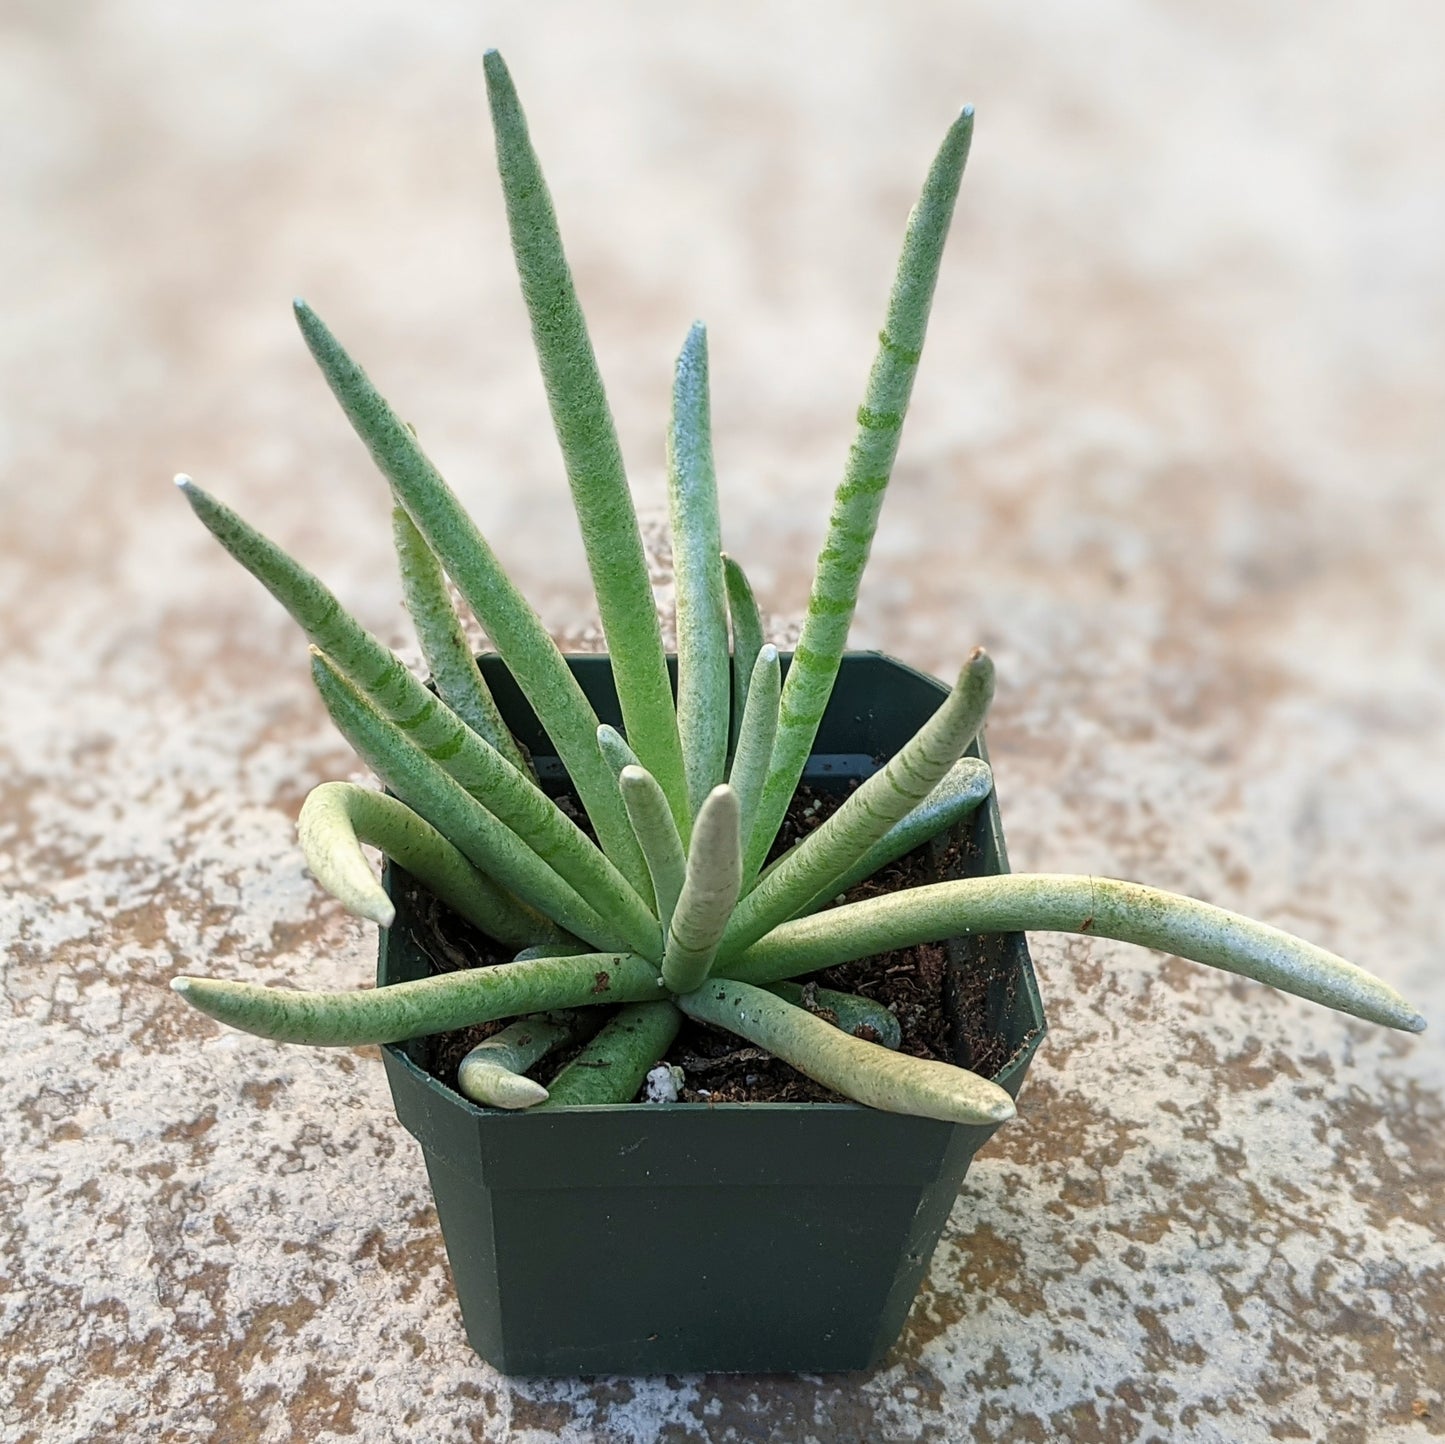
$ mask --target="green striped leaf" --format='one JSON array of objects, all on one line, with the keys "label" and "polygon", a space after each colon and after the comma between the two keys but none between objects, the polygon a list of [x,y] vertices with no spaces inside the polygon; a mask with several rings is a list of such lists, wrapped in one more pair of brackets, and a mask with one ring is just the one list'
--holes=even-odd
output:
[{"label": "green striped leaf", "polygon": [[896,457],[899,436],[921,354],[942,254],[972,136],[973,112],[966,108],[946,135],[909,221],[883,331],[858,418],[858,426],[818,560],[804,623],[784,685],[777,743],[745,864],[746,874],[754,875],[766,857],[797,786],[836,679],[885,492]]},{"label": "green striped leaf", "polygon": [[723,947],[726,957],[736,953],[831,889],[900,820],[927,797],[978,733],[993,694],[993,664],[984,649],[976,648],[941,707],[887,764],[859,787],[822,825],[812,832],[740,902],[729,925]]},{"label": "green striped leaf", "polygon": [[683,885],[668,928],[662,971],[664,982],[675,993],[687,993],[700,986],[706,978],[740,891],[741,875],[740,815],[737,794],[728,785],[720,785],[708,795],[696,819]]},{"label": "green striped leaf", "polygon": [[735,980],[714,979],[676,1002],[686,1015],[736,1034],[786,1062],[809,1077],[844,1096],[881,1110],[966,1124],[994,1125],[1014,1116],[1013,1100],[1003,1088],[966,1070],[942,1063],[893,1052],[875,1043],[862,1041],[767,991]]},{"label": "green striped leaf", "polygon": [[728,633],[719,516],[711,438],[706,333],[700,323],[693,326],[677,361],[667,455],[676,602],[678,667],[677,722],[683,750],[689,810],[678,826],[686,842],[691,823],[711,789],[724,780],[729,732],[729,674]]},{"label": "green striped leaf", "polygon": [[396,910],[361,851],[361,843],[372,845],[423,883],[437,898],[497,941],[518,948],[556,929],[482,874],[438,831],[399,800],[349,783],[331,782],[315,787],[304,802],[298,822],[298,837],[308,864],[316,879],[352,913],[389,928]]},{"label": "green striped leaf", "polygon": [[961,758],[922,803],[895,825],[840,877],[821,890],[806,904],[795,911],[794,917],[810,913],[877,873],[883,868],[951,829],[974,812],[992,791],[992,774],[989,765],[976,758]]},{"label": "green striped leaf", "polygon": [[[322,654],[312,655],[312,678],[334,723],[363,760],[395,794],[452,842],[475,866],[569,932],[605,951],[622,947],[621,930],[605,919],[524,842],[465,790],[398,727],[380,714]],[[659,952],[653,941],[651,954]]]},{"label": "green striped leaf", "polygon": [[421,449],[413,432],[402,422],[316,314],[298,300],[294,310],[304,339],[339,403],[394,492],[486,632],[549,735],[607,854],[628,876],[640,877],[642,866],[610,772],[596,747],[597,717],[542,622],[511,581],[463,507]]},{"label": "green striped leaf", "polygon": [[554,1009],[634,1002],[657,997],[659,983],[654,966],[629,954],[593,953],[574,957],[541,959],[457,971],[385,987],[353,991],[293,990],[204,977],[183,976],[172,979],[171,987],[190,1004],[225,1025],[272,1040],[323,1046],[379,1045],[458,1029],[493,1020]]},{"label": "green striped leaf", "polygon": [[658,778],[676,813],[685,800],[685,779],[670,682],[641,538],[610,411],[562,244],[551,200],[510,75],[499,53],[491,50],[483,60],[508,223],[522,291],[590,569],[629,741],[646,767]]},{"label": "green striped leaf", "polygon": [[535,779],[530,763],[508,729],[481,674],[449,592],[443,568],[404,508],[396,507],[393,514],[393,533],[406,606],[413,620],[421,650],[438,694],[461,720],[503,756],[517,771]]},{"label": "green striped leaf", "polygon": [[1124,881],[1093,876],[1009,874],[931,884],[846,905],[786,923],[719,967],[720,973],[755,983],[768,983],[877,953],[967,934],[1054,931],[1117,939],[1219,968],[1385,1026],[1418,1033],[1426,1026],[1422,1014],[1386,983],[1332,953],[1271,926],[1186,897]]},{"label": "green striped leaf", "polygon": [[[386,718],[522,840],[581,893],[601,897],[600,909],[621,931],[622,938],[639,951],[656,953],[659,940],[647,941],[653,926],[649,908],[625,876],[530,779],[472,731],[382,644],[347,613],[323,584],[248,524],[186,479],[182,490],[198,516],[224,546],[279,599],[311,639]],[[629,832],[629,851],[645,880],[645,865]]]}]

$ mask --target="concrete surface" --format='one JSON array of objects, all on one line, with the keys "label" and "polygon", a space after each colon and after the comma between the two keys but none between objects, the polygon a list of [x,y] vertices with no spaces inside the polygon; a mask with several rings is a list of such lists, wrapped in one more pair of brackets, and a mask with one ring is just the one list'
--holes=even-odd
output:
[{"label": "concrete surface", "polygon": [[1096,940],[1035,940],[1053,1024],[1021,1109],[972,1173],[900,1349],[875,1377],[506,1382],[464,1345],[417,1149],[394,1121],[372,1053],[289,1051],[222,1032],[179,1006],[164,985],[179,970],[344,986],[367,978],[374,940],[308,883],[291,832],[305,790],[354,767],[310,696],[300,637],[194,523],[168,482],[185,468],[315,565],[372,626],[404,640],[381,486],[307,362],[285,303],[305,293],[405,409],[561,637],[591,638],[591,606],[507,255],[487,149],[479,57],[494,42],[510,57],[550,171],[645,514],[657,518],[669,364],[694,314],[710,320],[727,544],[749,562],[778,635],[797,619],[910,199],[953,107],[974,100],[979,128],[926,359],[855,637],[938,671],[983,640],[1002,678],[990,735],[1016,866],[1126,874],[1221,901],[1302,931],[1390,977],[1445,1028],[1438,913],[1445,865],[1445,107],[1439,6],[1185,4],[548,6],[11,1],[0,21],[3,565],[0,847],[5,958],[0,1087],[0,1430],[6,1440],[749,1440],[1414,1441],[1445,1434],[1444,1158],[1440,1037],[1391,1037],[1260,990]]}]

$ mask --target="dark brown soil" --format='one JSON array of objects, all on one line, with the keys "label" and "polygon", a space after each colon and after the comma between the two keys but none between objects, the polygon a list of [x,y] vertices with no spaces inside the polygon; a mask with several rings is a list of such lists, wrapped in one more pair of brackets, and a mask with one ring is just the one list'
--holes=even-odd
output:
[{"label": "dark brown soil", "polygon": [[[980,955],[968,969],[950,969],[946,946],[925,944],[840,965],[812,976],[821,985],[874,998],[897,1016],[902,1032],[901,1051],[925,1058],[964,1062],[985,1076],[994,1076],[1009,1060],[1011,1049],[987,1026],[985,1009],[990,989],[996,986],[1004,959],[981,939]],[[679,1096],[683,1102],[841,1102],[845,1100],[768,1054],[728,1034],[686,1019],[664,1061],[681,1066],[687,1078]],[[398,870],[396,877],[415,922],[414,936],[438,972],[505,962],[510,956]],[[964,858],[954,849],[920,848],[849,891],[845,900],[854,901],[956,875]],[[458,1063],[474,1045],[506,1025],[495,1022],[430,1038],[425,1063],[435,1077],[455,1088]],[[832,814],[843,799],[802,788],[792,806],[771,855],[780,854]],[[961,1058],[954,1053],[948,1006],[950,988],[962,1019]],[[538,1068],[543,1081],[555,1075],[570,1055],[551,1054]]]}]

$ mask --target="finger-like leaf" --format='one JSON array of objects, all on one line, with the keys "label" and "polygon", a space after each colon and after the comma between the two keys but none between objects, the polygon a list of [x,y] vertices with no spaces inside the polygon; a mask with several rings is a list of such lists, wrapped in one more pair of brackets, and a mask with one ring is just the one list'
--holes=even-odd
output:
[{"label": "finger-like leaf", "polygon": [[551,200],[510,75],[500,55],[492,50],[483,59],[502,187],[518,273],[609,648],[619,700],[629,740],[645,766],[656,776],[676,810],[684,804],[685,781],[672,694],[643,547],[613,422],[562,244]]},{"label": "finger-like leaf", "polygon": [[744,853],[756,813],[757,804],[767,772],[778,724],[781,675],[777,648],[768,643],[759,650],[747,691],[747,699],[728,780],[738,795]]},{"label": "finger-like leaf", "polygon": [[484,876],[438,831],[399,800],[349,783],[330,781],[311,790],[298,818],[298,836],[309,867],[322,885],[355,914],[389,928],[396,910],[361,851],[362,842],[375,846],[428,887],[444,903],[497,941],[519,948],[543,936],[556,934],[555,926]]},{"label": "finger-like leaf", "polygon": [[922,803],[895,825],[840,877],[821,890],[805,905],[795,910],[793,916],[807,915],[874,874],[952,828],[975,811],[992,790],[992,773],[988,764],[975,757],[961,758]]},{"label": "finger-like leaf", "polygon": [[741,566],[732,557],[723,554],[724,578],[732,635],[732,729],[734,737],[739,734],[745,709],[748,690],[757,655],[763,644],[764,636],[760,613],[751,586]]},{"label": "finger-like leaf", "polygon": [[[354,619],[320,581],[242,519],[183,477],[178,479],[193,510],[229,552],[271,591],[315,643],[385,717],[406,733],[410,740],[551,864],[562,877],[584,892],[599,891],[632,920],[626,941],[641,945],[640,928],[649,911],[633,886],[578,827],[521,772],[484,741],[408,671],[398,658]],[[624,854],[645,883],[646,870],[624,813],[628,833]]]},{"label": "finger-like leaf", "polygon": [[755,874],[767,854],[801,776],[836,677],[889,478],[922,349],[941,258],[971,140],[973,111],[966,108],[950,129],[932,165],[919,200],[910,217],[885,324],[858,418],[858,429],[835,500],[824,545],[820,553],[801,635],[785,683],[775,753],[745,862],[747,876]]},{"label": "finger-like leaf", "polygon": [[622,771],[629,766],[641,766],[635,753],[617,730],[608,724],[600,724],[597,730],[597,738],[600,751],[614,774],[619,777]]},{"label": "finger-like leaf", "polygon": [[393,514],[393,533],[406,605],[413,620],[421,650],[439,696],[475,732],[500,753],[517,771],[535,779],[530,764],[503,720],[481,673],[447,588],[443,568],[404,508],[396,507]]},{"label": "finger-like leaf", "polygon": [[197,517],[223,547],[276,598],[312,641],[365,690],[376,706],[408,715],[418,711],[424,700],[434,700],[394,653],[367,631],[318,578],[228,507],[200,488],[189,476],[179,475],[174,479]]},{"label": "finger-like leaf", "polygon": [[588,946],[573,939],[564,938],[560,941],[534,944],[521,949],[515,955],[512,961],[523,961],[538,958],[545,958],[575,956],[592,951]]},{"label": "finger-like leaf", "polygon": [[1332,953],[1271,926],[1192,899],[1134,883],[1092,876],[1010,874],[935,883],[846,905],[786,923],[719,968],[720,973],[760,984],[807,973],[842,962],[961,934],[1054,931],[1114,938],[1226,970],[1384,1026],[1417,1032],[1426,1026],[1422,1015],[1386,983]]},{"label": "finger-like leaf", "polygon": [[[312,677],[333,721],[359,755],[397,796],[446,836],[477,867],[566,930],[606,951],[620,947],[624,940],[621,930],[604,918],[525,843],[455,781],[398,727],[379,714],[322,654],[315,653],[312,662]],[[650,947],[635,950],[659,955],[655,940]]]},{"label": "finger-like leaf", "polygon": [[725,956],[731,956],[807,905],[814,897],[836,887],[837,880],[933,790],[978,733],[993,693],[993,663],[980,647],[969,658],[943,705],[886,765],[861,786],[741,901],[729,925],[723,947]]},{"label": "finger-like leaf", "polygon": [[657,997],[659,982],[655,967],[635,955],[598,953],[574,957],[531,960],[456,971],[380,988],[351,991],[293,990],[204,977],[174,977],[170,986],[194,1007],[228,1026],[273,1040],[323,1046],[379,1045],[462,1028],[497,1019],[554,1009],[639,1001]]},{"label": "finger-like leaf", "polygon": [[411,430],[402,422],[316,314],[300,300],[294,306],[303,337],[338,401],[384,476],[486,632],[549,735],[606,852],[629,876],[640,876],[641,863],[611,775],[596,747],[597,717],[543,623],[511,581],[465,510],[422,450]]},{"label": "finger-like leaf", "polygon": [[520,1018],[468,1051],[458,1066],[458,1090],[480,1105],[512,1110],[532,1107],[548,1099],[548,1089],[523,1075],[549,1052],[590,1035],[603,1021],[603,1009],[587,1008],[544,1013]]},{"label": "finger-like leaf", "polygon": [[1003,1088],[966,1070],[942,1063],[893,1052],[875,1043],[862,1041],[763,989],[735,981],[712,979],[692,993],[677,999],[677,1005],[688,1016],[735,1033],[776,1056],[819,1083],[854,1100],[885,1111],[975,1125],[996,1125],[1015,1115],[1013,1101]]},{"label": "finger-like leaf", "polygon": [[558,1107],[626,1104],[633,1099],[649,1071],[673,1042],[681,1022],[676,1006],[665,997],[652,1001],[634,1003],[619,1010],[574,1060],[548,1084],[549,1098],[538,1108],[549,1111]]},{"label": "finger-like leaf", "polygon": [[874,1036],[866,1040],[895,1051],[901,1044],[901,1026],[896,1015],[875,999],[810,984],[800,984],[786,980],[769,984],[767,990],[785,1001],[830,1021],[845,1032],[859,1038],[870,1032]]},{"label": "finger-like leaf", "polygon": [[678,825],[686,842],[691,823],[709,792],[724,779],[728,743],[730,690],[727,621],[718,506],[711,437],[706,334],[700,323],[693,326],[677,362],[667,454],[676,603],[678,671],[677,722],[682,745],[687,788],[688,812]]},{"label": "finger-like leaf", "polygon": [[624,804],[649,868],[661,926],[666,936],[686,874],[686,858],[671,809],[656,780],[641,766],[627,765],[619,775],[619,785]]},{"label": "finger-like leaf", "polygon": [[706,978],[739,892],[741,881],[740,817],[737,794],[727,785],[719,785],[707,796],[695,822],[683,885],[668,928],[662,973],[666,985],[675,993],[687,993],[701,985]]}]

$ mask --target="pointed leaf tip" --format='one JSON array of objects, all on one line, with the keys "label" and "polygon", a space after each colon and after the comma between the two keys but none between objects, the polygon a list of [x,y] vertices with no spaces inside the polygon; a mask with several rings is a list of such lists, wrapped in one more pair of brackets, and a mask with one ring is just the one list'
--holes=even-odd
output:
[{"label": "pointed leaf tip", "polygon": [[498,88],[511,89],[511,80],[509,70],[499,50],[493,49],[485,53],[483,60],[484,74],[490,92]]},{"label": "pointed leaf tip", "polygon": [[193,479],[187,473],[177,473],[173,479],[173,484],[184,491],[195,486]]},{"label": "pointed leaf tip", "polygon": [[708,361],[708,343],[706,329],[702,322],[694,322],[689,330],[678,355],[676,367],[675,388],[686,378],[694,378],[697,385],[705,387]]},{"label": "pointed leaf tip", "polygon": [[173,991],[183,996],[189,992],[193,980],[185,976],[178,976],[170,979],[170,986]]}]

